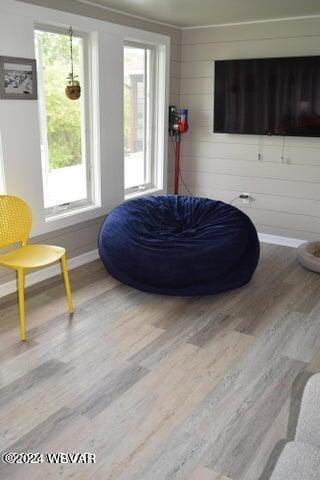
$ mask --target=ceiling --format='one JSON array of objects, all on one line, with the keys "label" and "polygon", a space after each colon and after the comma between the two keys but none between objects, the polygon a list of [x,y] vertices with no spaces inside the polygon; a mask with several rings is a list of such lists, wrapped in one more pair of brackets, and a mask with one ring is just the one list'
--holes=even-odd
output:
[{"label": "ceiling", "polygon": [[88,3],[105,6],[128,14],[144,17],[148,19],[181,27],[188,27],[223,24],[280,18],[306,16],[320,14],[320,0],[89,0],[79,0],[84,3]]}]

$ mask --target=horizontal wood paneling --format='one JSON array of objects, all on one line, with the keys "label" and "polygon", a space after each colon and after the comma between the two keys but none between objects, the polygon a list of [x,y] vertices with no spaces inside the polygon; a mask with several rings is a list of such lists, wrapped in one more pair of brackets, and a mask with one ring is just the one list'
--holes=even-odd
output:
[{"label": "horizontal wood paneling", "polygon": [[270,225],[261,225],[258,223],[256,223],[256,227],[259,232],[262,233],[271,235],[280,236],[291,238],[296,238],[301,240],[310,241],[319,241],[319,234],[311,232],[307,232],[304,230],[298,230],[285,228],[277,226],[278,227],[274,227]]},{"label": "horizontal wood paneling", "polygon": [[[274,145],[279,146],[283,146],[283,137],[279,136],[267,136],[251,135],[233,134],[213,133],[213,113],[209,111],[196,111],[198,110],[190,112],[190,118],[192,115],[192,122],[187,133],[182,137],[187,141],[203,141],[215,143],[219,142],[226,143],[246,144],[255,145],[261,145],[261,147]],[[285,149],[290,148],[311,148],[320,149],[320,137],[285,137]],[[197,119],[202,120],[202,124],[207,123],[207,125],[199,126],[197,121]],[[203,120],[206,116],[206,122]]]},{"label": "horizontal wood paneling", "polygon": [[211,158],[199,156],[198,157],[190,156],[184,156],[182,162],[182,168],[188,171],[208,173],[216,173],[226,175],[235,175],[253,177],[260,177],[270,179],[288,180],[298,182],[309,182],[318,184],[318,177],[320,173],[320,166],[315,166],[287,164],[278,162],[271,163],[252,160],[218,158]]},{"label": "horizontal wood paneling", "polygon": [[172,77],[171,75],[170,80],[170,94],[172,95],[176,95],[178,96],[180,92],[180,79],[177,77]]},{"label": "horizontal wood paneling", "polygon": [[[208,105],[206,109],[201,109],[197,106],[194,108],[189,110],[189,118],[191,129],[194,127],[206,127],[211,126],[211,130],[212,132],[213,119],[213,115],[212,106]],[[186,106],[189,105],[187,100]],[[180,99],[181,105],[183,105],[183,104]]]},{"label": "horizontal wood paneling", "polygon": [[[261,210],[265,209],[269,211],[273,211],[287,213],[299,214],[318,218],[320,205],[319,200],[300,199],[298,203],[296,198],[288,197],[277,195],[269,195],[258,193],[254,193],[254,201],[250,201],[250,208]],[[190,186],[191,191],[197,192],[197,194],[208,198],[218,198],[227,203],[232,202],[236,207],[241,208],[244,206],[241,199],[237,198],[241,191],[233,190],[228,190],[216,188],[194,187]]]},{"label": "horizontal wood paneling", "polygon": [[[210,110],[213,106],[213,95],[211,94],[206,94],[198,93],[196,94],[182,94],[180,97],[180,105],[184,106],[188,106],[189,109],[204,110]],[[181,79],[181,86],[183,83],[183,79]]]},{"label": "horizontal wood paneling", "polygon": [[194,155],[195,150],[201,155],[213,158],[228,158],[252,160],[257,160],[259,151],[262,155],[261,162],[274,162],[272,163],[282,162],[282,155],[284,158],[283,163],[304,165],[307,166],[320,166],[320,160],[319,156],[320,146],[320,139],[314,139],[313,145],[307,146],[306,138],[299,146],[297,138],[293,143],[289,137],[283,143],[283,137],[262,137],[251,135],[237,135],[215,134],[209,131],[198,129],[198,133],[192,133],[185,135],[183,144],[184,154],[189,155]]},{"label": "horizontal wood paneling", "polygon": [[256,224],[261,224],[267,226],[290,229],[293,230],[298,230],[302,232],[311,232],[320,235],[320,218],[305,216],[294,214],[264,210],[260,210],[252,208],[242,208],[252,219]]},{"label": "horizontal wood paneling", "polygon": [[[216,180],[217,187],[212,188],[210,178],[207,182],[203,181],[203,184],[207,183],[206,188],[202,187],[192,186],[193,181],[192,177],[200,174],[189,174],[186,172],[182,172],[183,178],[192,194],[211,198],[220,199],[227,202],[234,200],[233,204],[246,212],[252,219],[256,225],[263,225],[266,227],[273,227],[273,234],[280,235],[280,233],[274,233],[279,228],[284,228],[306,233],[308,239],[308,233],[320,234],[320,226],[319,207],[317,210],[317,202],[319,205],[320,195],[318,202],[314,201],[305,201],[297,209],[294,203],[299,203],[299,199],[292,199],[285,197],[284,202],[281,196],[281,191],[276,195],[270,196],[273,200],[269,200],[259,194],[253,194],[254,200],[250,206],[245,209],[240,200],[235,200],[235,197],[242,191],[249,191],[249,188],[237,189],[237,177],[227,177],[225,182]],[[241,183],[242,178],[238,178],[243,187],[249,187],[249,184]],[[303,213],[308,209],[308,205],[313,206],[309,213]],[[230,188],[223,188],[225,184]],[[265,233],[271,233],[271,231],[266,230]],[[296,238],[304,238],[301,235]]]},{"label": "horizontal wood paneling", "polygon": [[171,77],[180,78],[181,74],[181,63],[180,61],[171,59],[170,66],[171,69],[170,72]]},{"label": "horizontal wood paneling", "polygon": [[293,197],[300,199],[306,198],[316,200],[320,200],[320,189],[318,183],[298,182],[283,180],[255,177],[255,178],[236,175],[224,175],[212,173],[192,172],[183,171],[184,178],[188,185],[211,188],[214,186],[220,189],[233,190],[244,192],[252,193],[254,198],[254,193],[262,193],[266,194]]},{"label": "horizontal wood paneling", "polygon": [[319,17],[302,19],[262,22],[247,24],[232,25],[220,27],[213,27],[193,29],[187,29],[182,32],[182,41],[184,45],[190,44],[230,42],[235,42],[239,40],[256,40],[280,38],[285,38],[290,39],[295,37],[319,35]]},{"label": "horizontal wood paneling", "polygon": [[[261,232],[304,239],[313,238],[320,234],[320,138],[288,137],[261,137],[257,135],[234,135],[213,133],[213,111],[214,61],[222,59],[253,58],[306,55],[320,55],[320,18],[285,21],[275,21],[263,23],[183,30],[182,38],[180,81],[180,105],[189,109],[190,130],[182,139],[182,175],[187,187],[193,194],[217,198],[229,202],[243,192],[252,194],[253,200],[246,210]],[[243,207],[242,203],[236,199],[235,206]],[[173,166],[170,162],[170,180],[173,172]],[[182,184],[182,191],[189,193]]]},{"label": "horizontal wood paneling", "polygon": [[184,61],[181,65],[181,77],[185,79],[190,78],[205,78],[212,77],[213,71],[213,63],[210,59],[209,61],[202,61],[192,62]]},{"label": "horizontal wood paneling", "polygon": [[181,60],[181,44],[173,42],[171,43],[170,56],[172,61],[175,61],[180,62]]},{"label": "horizontal wood paneling", "polygon": [[209,60],[213,58],[217,60],[244,58],[255,58],[266,57],[310,55],[315,55],[319,54],[319,42],[320,34],[313,36],[306,36],[290,38],[290,42],[287,38],[272,38],[268,39],[242,40],[240,39],[234,42],[226,41],[227,42],[216,43],[185,45],[182,46],[182,61],[200,61]]},{"label": "horizontal wood paneling", "polygon": [[[276,226],[272,225],[259,223],[262,218],[260,211],[262,210],[261,205],[270,209],[266,211],[272,216],[273,211],[286,214],[292,209],[291,199],[285,197],[261,195],[262,194],[255,195],[255,200],[251,205],[245,208],[240,199],[235,198],[242,192],[234,190],[225,190],[216,188],[194,187],[187,185],[188,190],[180,180],[180,193],[186,195],[192,194],[192,195],[221,200],[227,203],[232,202],[233,205],[246,213],[254,223],[259,233],[264,233],[277,236],[296,238],[303,240],[319,240],[319,233],[305,230],[306,225],[295,225],[293,229],[291,224],[290,226],[280,224],[278,221]],[[318,208],[319,202],[304,200],[300,205],[298,215],[305,215],[312,221],[308,213],[309,206],[314,210]],[[184,173],[182,178],[186,179]],[[295,205],[293,210],[297,211]],[[298,230],[298,226],[303,229]]]},{"label": "horizontal wood paneling", "polygon": [[210,77],[199,77],[197,78],[184,78],[182,83],[181,81],[181,86],[180,91],[182,95],[187,94],[192,94],[196,91],[202,94],[203,95],[210,95],[212,94],[213,86],[212,78]]}]

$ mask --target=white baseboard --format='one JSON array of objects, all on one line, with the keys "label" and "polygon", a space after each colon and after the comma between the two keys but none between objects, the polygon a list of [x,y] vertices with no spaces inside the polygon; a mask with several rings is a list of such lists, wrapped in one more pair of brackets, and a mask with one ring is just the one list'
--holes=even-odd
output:
[{"label": "white baseboard", "polygon": [[[38,270],[26,275],[26,287],[33,285],[42,281],[48,279],[61,273],[60,265],[61,264],[57,263],[45,268]],[[73,269],[85,264],[93,261],[99,258],[99,254],[97,249],[90,251],[85,253],[68,259],[68,266],[69,270]],[[16,291],[16,282],[17,281],[13,280],[0,285],[0,298],[5,296]]]},{"label": "white baseboard", "polygon": [[[30,286],[60,274],[60,264],[55,264],[48,267],[33,272],[26,276],[26,287]],[[261,233],[258,233],[259,239],[262,243],[266,243],[290,247],[297,248],[304,242],[304,240]],[[95,260],[99,258],[99,254],[97,249],[96,249],[68,259],[68,266],[70,270]],[[16,281],[13,280],[0,285],[0,298],[16,291]]]},{"label": "white baseboard", "polygon": [[279,236],[261,233],[258,233],[258,235],[260,242],[290,247],[294,248],[298,248],[299,246],[305,242],[305,240],[302,240],[294,238]]}]

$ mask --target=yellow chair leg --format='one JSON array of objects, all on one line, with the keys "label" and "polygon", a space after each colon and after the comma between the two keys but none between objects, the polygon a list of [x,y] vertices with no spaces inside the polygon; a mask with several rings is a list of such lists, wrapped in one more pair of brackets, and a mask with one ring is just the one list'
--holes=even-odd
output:
[{"label": "yellow chair leg", "polygon": [[69,278],[68,270],[67,266],[66,257],[64,254],[62,258],[61,256],[61,264],[64,281],[66,294],[67,297],[68,309],[71,314],[74,310],[72,296]]},{"label": "yellow chair leg", "polygon": [[26,333],[25,312],[25,273],[23,269],[18,269],[17,272],[18,293],[19,307],[20,334],[21,338],[22,341],[26,340]]}]

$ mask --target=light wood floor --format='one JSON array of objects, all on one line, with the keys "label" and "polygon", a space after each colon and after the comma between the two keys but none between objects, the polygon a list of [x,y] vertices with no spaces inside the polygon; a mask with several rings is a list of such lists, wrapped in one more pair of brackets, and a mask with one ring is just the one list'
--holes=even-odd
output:
[{"label": "light wood floor", "polygon": [[29,289],[27,295],[28,343],[18,341],[17,312],[14,294],[0,301],[1,374],[0,413],[1,451],[72,452],[93,452],[97,458],[96,465],[7,465],[0,462],[0,479],[151,480],[266,480],[286,437],[293,438],[296,415],[304,385],[311,374],[320,370],[320,277],[303,269],[297,263],[294,250],[263,244],[260,265],[251,283],[240,290],[212,297],[172,298],[145,294],[122,285],[108,276],[98,260],[71,272],[76,308],[72,321],[67,315],[62,283],[56,278]]}]

